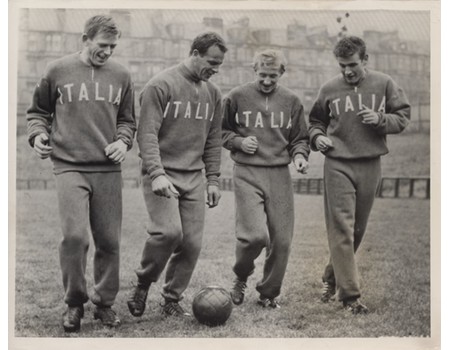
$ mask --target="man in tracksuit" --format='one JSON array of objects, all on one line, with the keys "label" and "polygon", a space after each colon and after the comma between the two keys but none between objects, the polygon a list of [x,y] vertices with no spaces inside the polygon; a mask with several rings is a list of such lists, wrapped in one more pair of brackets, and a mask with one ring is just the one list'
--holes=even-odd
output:
[{"label": "man in tracksuit", "polygon": [[135,131],[134,100],[134,90],[129,71],[121,65],[109,59],[116,46],[120,33],[113,19],[105,16],[94,16],[87,21],[82,35],[83,47],[82,51],[64,57],[50,63],[34,91],[32,104],[27,113],[29,142],[39,157],[43,159],[50,157],[53,163],[55,176],[63,238],[59,248],[61,268],[65,292],[64,301],[68,306],[63,318],[63,325],[66,332],[78,331],[88,297],[85,275],[90,226],[95,246],[94,265],[94,290],[89,299],[96,305],[94,316],[108,326],[117,326],[121,322],[111,307],[119,289],[119,249],[122,219],[122,183],[120,163],[124,160],[126,152],[131,148]]},{"label": "man in tracksuit", "polygon": [[275,297],[279,296],[287,265],[293,233],[294,219],[293,190],[288,165],[293,160],[298,172],[306,173],[308,167],[309,141],[304,115],[303,107],[298,97],[290,90],[278,84],[279,79],[285,71],[285,60],[281,51],[268,49],[256,54],[253,64],[256,75],[255,81],[247,83],[232,90],[224,99],[223,146],[231,151],[231,156],[235,163],[234,172],[236,227],[236,261],[233,268],[236,277],[231,294],[234,304],[238,305],[243,302],[247,279],[254,271],[254,261],[265,247],[266,255],[263,275],[256,288],[260,295],[258,303],[264,307],[278,308],[279,304]]},{"label": "man in tracksuit", "polygon": [[142,162],[142,178],[144,197],[150,220],[147,232],[149,236],[145,242],[140,265],[136,271],[137,283],[128,300],[128,306],[132,316],[141,316],[145,309],[148,291],[151,283],[156,282],[167,264],[167,269],[162,295],[165,300],[162,310],[165,315],[188,316],[179,303],[193,273],[201,248],[205,214],[205,188],[202,172],[204,168],[206,177],[207,202],[210,207],[216,207],[220,197],[218,182],[220,171],[221,145],[221,119],[222,113],[221,94],[218,88],[208,80],[217,73],[227,50],[223,39],[215,33],[209,32],[197,36],[192,43],[189,56],[185,61],[158,74],[149,81],[140,95],[141,113],[137,136]]},{"label": "man in tracksuit", "polygon": [[320,90],[309,116],[311,148],[315,151],[321,151],[325,155],[324,172],[324,193],[325,215],[331,259],[325,270],[323,277],[324,287],[321,300],[327,302],[333,299],[337,289],[339,301],[343,302],[344,308],[356,314],[367,313],[368,308],[359,301],[361,294],[355,258],[355,254],[363,238],[372,206],[381,177],[380,156],[387,154],[386,135],[400,133],[408,124],[410,116],[410,106],[404,92],[389,76],[382,73],[366,69],[368,57],[364,41],[360,38],[351,36],[342,38],[333,49],[342,73],[324,84]]}]

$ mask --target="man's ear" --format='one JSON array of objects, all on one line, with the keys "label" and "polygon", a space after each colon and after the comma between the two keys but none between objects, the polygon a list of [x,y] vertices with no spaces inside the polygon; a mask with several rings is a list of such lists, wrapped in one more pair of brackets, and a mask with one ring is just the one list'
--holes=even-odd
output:
[{"label": "man's ear", "polygon": [[201,55],[200,54],[198,50],[196,49],[195,48],[192,52],[191,56],[197,57]]},{"label": "man's ear", "polygon": [[367,64],[369,58],[368,54],[365,54],[364,59],[363,57],[362,61],[364,65]]},{"label": "man's ear", "polygon": [[85,43],[88,39],[88,37],[86,33],[83,33],[81,38],[83,43]]}]

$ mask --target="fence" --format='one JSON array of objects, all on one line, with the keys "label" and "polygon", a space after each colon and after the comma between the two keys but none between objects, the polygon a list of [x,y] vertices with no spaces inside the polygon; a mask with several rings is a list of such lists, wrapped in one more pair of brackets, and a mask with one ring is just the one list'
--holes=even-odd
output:
[{"label": "fence", "polygon": [[[406,177],[383,177],[376,195],[381,198],[409,198],[430,199],[430,178],[426,177],[404,178]],[[319,178],[302,178],[300,179],[293,179],[293,185],[294,193],[298,194],[317,195],[323,194],[323,179]],[[38,190],[55,189],[55,184],[53,179],[17,179],[16,186],[18,190]],[[123,188],[136,188],[140,186],[140,182],[139,178],[123,178]],[[220,188],[225,191],[233,191],[233,182],[231,178],[220,178]]]}]

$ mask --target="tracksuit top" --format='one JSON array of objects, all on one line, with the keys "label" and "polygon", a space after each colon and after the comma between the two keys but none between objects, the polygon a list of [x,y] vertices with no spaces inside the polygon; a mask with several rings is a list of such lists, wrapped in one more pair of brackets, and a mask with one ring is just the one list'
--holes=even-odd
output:
[{"label": "tracksuit top", "polygon": [[[261,166],[280,166],[289,164],[296,154],[300,154],[307,160],[310,153],[308,131],[304,116],[304,110],[299,98],[289,89],[279,85],[270,94],[264,94],[259,90],[256,82],[251,82],[235,88],[224,98],[223,139],[223,146],[230,151],[231,158],[238,164]],[[258,140],[258,148],[254,154],[245,154],[240,147],[244,138],[249,136],[255,136]]]},{"label": "tracksuit top", "polygon": [[[365,78],[356,86],[349,85],[341,75],[336,76],[322,86],[310,113],[309,119],[310,125],[309,130],[311,142],[311,148],[316,152],[315,139],[320,135],[325,135],[331,139],[334,147],[325,152],[326,157],[348,159],[374,158],[388,153],[386,141],[386,134],[394,134],[399,133],[408,125],[410,117],[410,106],[404,92],[388,75],[367,69]],[[362,104],[378,113],[380,120],[377,125],[362,124],[362,116],[356,116],[362,108]]]},{"label": "tracksuit top", "polygon": [[120,164],[114,164],[105,154],[104,149],[109,144],[120,139],[131,148],[135,131],[134,98],[134,90],[130,75],[126,68],[110,59],[102,67],[96,67],[85,64],[80,57],[80,53],[76,53],[61,58],[49,64],[39,82],[34,89],[32,103],[27,112],[27,129],[29,143],[33,147],[35,136],[41,133],[49,135],[49,144],[53,149],[51,156],[56,174],[68,171],[94,172],[115,171],[120,171]]},{"label": "tracksuit top", "polygon": [[221,119],[222,107],[220,90],[213,83],[201,81],[188,69],[184,62],[159,73],[147,83],[140,95],[141,112],[137,135],[137,140],[142,160],[142,172],[149,175],[153,179],[165,173],[165,169],[177,171],[197,171],[205,169],[205,174],[209,183],[217,184],[220,173],[221,143]]}]

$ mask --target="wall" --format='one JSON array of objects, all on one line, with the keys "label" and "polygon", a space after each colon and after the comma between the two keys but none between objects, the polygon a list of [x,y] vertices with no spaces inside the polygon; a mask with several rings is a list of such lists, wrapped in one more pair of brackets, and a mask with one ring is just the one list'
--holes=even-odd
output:
[{"label": "wall", "polygon": [[[299,95],[308,113],[322,83],[338,73],[336,62],[331,52],[333,45],[342,33],[330,33],[326,25],[312,27],[286,21],[281,27],[279,17],[276,28],[272,22],[271,27],[253,27],[249,18],[245,16],[227,23],[220,16],[204,17],[200,14],[171,17],[164,12],[128,10],[108,10],[121,26],[123,33],[114,57],[129,68],[134,79],[137,91],[156,73],[178,62],[187,56],[192,37],[204,30],[213,30],[224,36],[229,50],[219,75],[212,79],[225,93],[235,86],[253,79],[251,63],[255,51],[268,47],[276,47],[284,52],[288,60],[288,68],[281,81]],[[81,49],[80,38],[84,20],[93,14],[88,11],[52,10],[25,10],[21,12],[19,37],[18,108],[18,133],[24,132],[25,122],[24,114],[30,102],[33,89],[48,62]],[[430,70],[430,55],[426,42],[402,39],[399,31],[360,30],[369,50],[369,67],[389,74],[404,88],[413,107],[410,130],[429,132]],[[139,114],[139,107],[137,102],[136,109]]]}]

